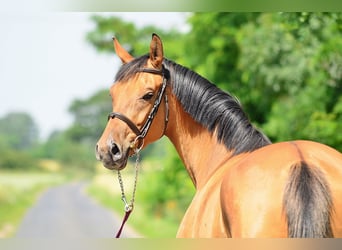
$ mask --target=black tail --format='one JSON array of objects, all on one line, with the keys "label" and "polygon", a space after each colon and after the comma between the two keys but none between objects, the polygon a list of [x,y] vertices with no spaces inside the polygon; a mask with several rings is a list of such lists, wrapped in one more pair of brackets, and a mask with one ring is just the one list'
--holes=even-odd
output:
[{"label": "black tail", "polygon": [[333,205],[329,187],[322,172],[317,168],[302,161],[302,162],[293,165],[290,171],[289,181],[285,189],[283,204],[287,219],[288,231],[288,237],[293,237],[297,238],[301,237],[310,238],[314,238],[333,237],[330,219]]}]

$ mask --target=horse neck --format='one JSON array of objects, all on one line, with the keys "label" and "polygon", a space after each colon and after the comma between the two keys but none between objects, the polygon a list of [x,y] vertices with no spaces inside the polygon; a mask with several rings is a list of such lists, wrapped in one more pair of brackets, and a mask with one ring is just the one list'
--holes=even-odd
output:
[{"label": "horse neck", "polygon": [[173,95],[171,95],[170,102],[170,117],[168,126],[165,134],[174,145],[186,168],[197,190],[204,186],[204,185],[210,177],[219,167],[224,160],[232,156],[232,152],[228,151],[224,144],[218,142],[215,135],[211,134],[208,130],[198,123],[188,114],[184,111],[180,104]]}]

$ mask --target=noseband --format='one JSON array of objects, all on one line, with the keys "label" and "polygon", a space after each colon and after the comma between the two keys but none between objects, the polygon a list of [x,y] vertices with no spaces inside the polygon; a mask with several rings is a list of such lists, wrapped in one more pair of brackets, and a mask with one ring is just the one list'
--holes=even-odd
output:
[{"label": "noseband", "polygon": [[[136,147],[135,146],[136,141],[140,139],[143,140],[146,136],[157,112],[161,103],[162,99],[166,89],[167,81],[169,78],[169,73],[164,67],[160,70],[149,68],[143,68],[137,71],[139,72],[143,72],[160,75],[163,77],[162,84],[157,94],[157,96],[153,106],[144,124],[140,130],[129,118],[124,115],[120,113],[116,112],[111,112],[108,116],[108,120],[111,119],[117,118],[126,123],[128,126],[137,136],[132,146],[132,147]],[[168,106],[168,101],[166,93],[165,96],[165,123],[163,133],[164,134],[167,127],[169,111]],[[138,151],[143,145],[142,143],[138,147]]]}]

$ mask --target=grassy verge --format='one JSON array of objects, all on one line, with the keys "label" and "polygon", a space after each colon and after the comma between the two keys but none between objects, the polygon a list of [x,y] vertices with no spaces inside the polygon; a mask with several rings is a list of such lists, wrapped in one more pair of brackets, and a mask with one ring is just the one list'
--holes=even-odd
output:
[{"label": "grassy verge", "polygon": [[58,173],[40,172],[12,172],[0,171],[0,238],[11,237],[15,232],[17,227],[28,208],[32,206],[43,190],[44,190],[48,187],[61,183],[65,180],[64,176]]},{"label": "grassy verge", "polygon": [[[176,234],[179,225],[179,221],[175,221],[165,216],[159,216],[148,211],[147,206],[147,201],[143,201],[139,199],[139,183],[144,182],[144,174],[140,174],[139,179],[134,210],[130,218],[127,223],[129,225],[137,232],[144,237],[151,238],[174,238]],[[121,215],[124,215],[124,206],[121,200],[121,194],[116,174],[106,170],[100,165],[98,168],[97,174],[92,181],[87,190],[88,194],[94,198],[100,203],[110,209],[115,211]],[[123,172],[123,175],[126,193],[128,201],[131,197],[131,191],[130,187],[132,187],[134,178],[133,172],[129,172],[129,168]]]}]

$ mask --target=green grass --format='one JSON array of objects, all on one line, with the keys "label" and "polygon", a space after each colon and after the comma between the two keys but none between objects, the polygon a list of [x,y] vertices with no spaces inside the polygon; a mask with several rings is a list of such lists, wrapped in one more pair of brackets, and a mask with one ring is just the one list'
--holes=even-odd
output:
[{"label": "green grass", "polygon": [[0,171],[0,238],[11,237],[15,232],[17,227],[28,208],[32,206],[43,190],[50,186],[55,185],[64,181],[65,177],[59,173],[39,172],[18,172]]},{"label": "green grass", "polygon": [[[134,205],[134,209],[127,223],[129,225],[138,233],[144,237],[151,238],[175,238],[178,229],[179,223],[165,216],[158,216],[149,211],[146,206],[146,201],[139,200],[139,182],[138,185],[136,200]],[[88,194],[101,204],[123,216],[124,214],[124,205],[121,199],[120,188],[115,174],[106,172],[100,171],[90,184],[87,190]],[[127,178],[127,171],[123,177],[126,177],[125,182],[125,186],[127,195],[127,199],[130,199],[131,191],[129,188],[133,184],[128,182],[134,178],[131,174]],[[143,181],[143,177],[141,174],[139,181]]]}]

